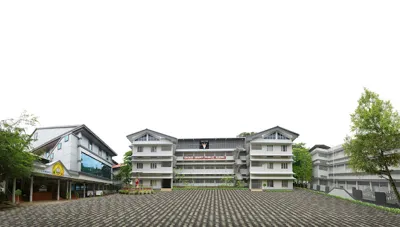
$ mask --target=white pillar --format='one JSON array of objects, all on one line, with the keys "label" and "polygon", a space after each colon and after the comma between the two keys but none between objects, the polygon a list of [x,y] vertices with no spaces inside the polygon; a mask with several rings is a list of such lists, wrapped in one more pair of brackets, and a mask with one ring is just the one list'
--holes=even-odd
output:
[{"label": "white pillar", "polygon": [[252,180],[250,178],[249,185],[249,189],[252,189]]},{"label": "white pillar", "polygon": [[83,198],[87,197],[86,196],[86,185],[84,182],[83,187],[84,190],[83,191]]},{"label": "white pillar", "polygon": [[345,188],[347,191],[347,181],[345,181]]},{"label": "white pillar", "polygon": [[33,200],[33,184],[34,178],[35,177],[31,176],[30,183],[30,202],[34,201]]},{"label": "white pillar", "polygon": [[96,196],[96,184],[93,184],[93,196]]},{"label": "white pillar", "polygon": [[358,186],[358,181],[356,181],[356,189],[358,190],[359,189]]},{"label": "white pillar", "polygon": [[373,191],[372,184],[371,180],[369,183],[370,183],[370,187],[371,193]]},{"label": "white pillar", "polygon": [[71,195],[72,197],[72,180],[69,185],[69,197],[70,201],[72,199]]},{"label": "white pillar", "polygon": [[173,179],[171,179],[171,189],[173,189]]},{"label": "white pillar", "polygon": [[320,185],[320,179],[318,179],[318,185]]},{"label": "white pillar", "polygon": [[57,192],[57,200],[60,200],[60,181],[58,178]]},{"label": "white pillar", "polygon": [[13,181],[12,197],[12,203],[16,204],[14,203],[16,203],[15,198],[16,184],[16,178],[14,178]]},{"label": "white pillar", "polygon": [[390,194],[391,190],[391,186],[389,181],[388,183],[388,191]]}]

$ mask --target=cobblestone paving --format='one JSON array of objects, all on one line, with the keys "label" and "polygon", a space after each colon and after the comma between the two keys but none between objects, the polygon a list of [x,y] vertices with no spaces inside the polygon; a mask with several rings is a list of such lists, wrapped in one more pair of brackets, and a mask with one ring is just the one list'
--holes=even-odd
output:
[{"label": "cobblestone paving", "polygon": [[60,203],[37,204],[4,211],[0,211],[0,226],[353,226],[400,226],[400,215],[394,214],[364,206],[302,190],[295,190],[291,192],[254,192],[239,190],[186,190],[184,191],[162,192],[151,195],[112,195],[103,197],[82,199]]}]

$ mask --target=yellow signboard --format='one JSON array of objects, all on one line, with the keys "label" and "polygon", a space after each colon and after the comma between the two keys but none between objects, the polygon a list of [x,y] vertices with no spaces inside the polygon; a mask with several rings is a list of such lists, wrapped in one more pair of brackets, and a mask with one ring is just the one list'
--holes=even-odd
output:
[{"label": "yellow signboard", "polygon": [[55,175],[60,176],[64,176],[64,170],[63,165],[59,162],[58,162],[54,164],[52,168],[52,174]]}]

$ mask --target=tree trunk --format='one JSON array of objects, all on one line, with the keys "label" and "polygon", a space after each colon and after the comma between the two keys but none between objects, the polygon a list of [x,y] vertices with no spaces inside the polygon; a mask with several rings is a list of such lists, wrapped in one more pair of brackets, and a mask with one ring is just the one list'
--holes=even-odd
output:
[{"label": "tree trunk", "polygon": [[392,177],[388,167],[386,163],[385,164],[385,168],[389,178],[389,181],[396,196],[398,203],[399,205],[400,203],[400,195],[398,191],[394,181]]}]

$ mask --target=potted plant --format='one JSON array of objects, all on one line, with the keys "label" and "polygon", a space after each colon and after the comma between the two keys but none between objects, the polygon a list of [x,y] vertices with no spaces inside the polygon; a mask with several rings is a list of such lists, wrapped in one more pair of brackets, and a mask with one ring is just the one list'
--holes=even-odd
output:
[{"label": "potted plant", "polygon": [[264,182],[263,187],[266,188],[267,184],[265,183]]},{"label": "potted plant", "polygon": [[79,194],[76,190],[75,192],[74,195],[75,193],[75,198],[78,199],[79,198]]},{"label": "potted plant", "polygon": [[23,192],[19,189],[18,188],[15,192],[16,199],[16,203],[19,204],[19,199],[22,193]]}]

